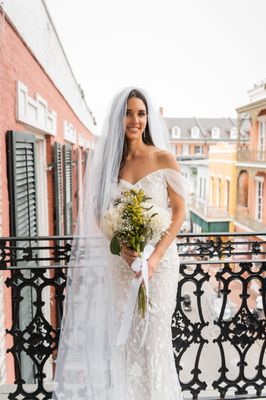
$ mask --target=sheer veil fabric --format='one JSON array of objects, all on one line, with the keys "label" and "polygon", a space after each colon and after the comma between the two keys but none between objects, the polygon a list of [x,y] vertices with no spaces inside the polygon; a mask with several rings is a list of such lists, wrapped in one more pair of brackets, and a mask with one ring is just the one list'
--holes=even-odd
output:
[{"label": "sheer veil fabric", "polygon": [[[123,151],[124,135],[123,119],[126,111],[128,95],[133,88],[129,87],[120,92],[113,101],[104,126],[103,131],[94,151],[87,163],[84,180],[83,201],[79,213],[69,266],[66,293],[58,354],[56,362],[55,381],[55,387],[52,398],[59,400],[118,400],[115,394],[119,386],[120,399],[130,400],[127,394],[127,384],[124,372],[119,370],[116,354],[118,350],[116,344],[119,327],[117,321],[117,312],[113,301],[114,297],[110,260],[109,242],[101,231],[103,216],[118,193],[118,173]],[[148,104],[148,122],[153,141],[158,148],[168,149],[168,135],[166,126],[159,112],[155,111],[146,93],[140,90],[146,97]],[[186,185],[183,176],[172,169],[165,169],[166,178],[172,188],[183,197],[186,197]]]}]

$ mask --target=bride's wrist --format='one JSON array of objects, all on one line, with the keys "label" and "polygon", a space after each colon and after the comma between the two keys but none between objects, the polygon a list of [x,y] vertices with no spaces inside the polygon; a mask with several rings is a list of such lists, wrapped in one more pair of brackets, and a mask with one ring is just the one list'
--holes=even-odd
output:
[{"label": "bride's wrist", "polygon": [[153,270],[157,270],[156,269],[159,264],[161,260],[162,255],[161,257],[156,251],[157,250],[155,250],[150,257],[149,260],[152,266]]},{"label": "bride's wrist", "polygon": [[161,249],[155,248],[155,249],[151,256],[153,258],[157,261],[158,261],[158,263],[160,262],[164,255],[164,253]]}]

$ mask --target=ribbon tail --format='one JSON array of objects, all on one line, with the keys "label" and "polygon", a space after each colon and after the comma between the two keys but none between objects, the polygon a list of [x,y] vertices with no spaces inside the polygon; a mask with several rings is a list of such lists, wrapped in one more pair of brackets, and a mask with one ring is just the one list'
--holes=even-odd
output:
[{"label": "ribbon tail", "polygon": [[145,342],[148,330],[149,314],[148,310],[149,302],[149,289],[148,270],[148,263],[146,258],[143,262],[142,269],[142,276],[146,290],[146,308],[145,325],[141,341],[139,348],[140,349],[142,348]]}]

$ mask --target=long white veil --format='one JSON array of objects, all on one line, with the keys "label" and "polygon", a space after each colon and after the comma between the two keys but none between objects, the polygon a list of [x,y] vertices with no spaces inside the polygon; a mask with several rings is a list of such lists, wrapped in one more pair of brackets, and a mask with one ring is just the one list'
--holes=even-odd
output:
[{"label": "long white veil", "polygon": [[[119,366],[116,362],[116,355],[117,323],[116,310],[113,303],[112,278],[109,265],[110,261],[109,243],[100,230],[102,218],[109,206],[113,195],[116,191],[119,170],[123,152],[124,138],[124,118],[126,110],[128,97],[133,88],[129,87],[120,92],[114,99],[104,125],[103,132],[96,146],[94,153],[88,161],[84,178],[83,201],[79,214],[75,236],[72,246],[71,258],[68,269],[68,275],[66,295],[59,348],[56,364],[55,380],[56,386],[53,395],[53,399],[62,400],[127,400],[126,384],[123,380],[123,371],[118,371]],[[144,90],[138,89],[145,96],[148,106],[148,123],[151,136],[156,146],[162,149],[168,149],[168,137],[167,128],[162,117],[159,112],[155,110]],[[118,386],[119,386],[120,399],[114,397]]]}]

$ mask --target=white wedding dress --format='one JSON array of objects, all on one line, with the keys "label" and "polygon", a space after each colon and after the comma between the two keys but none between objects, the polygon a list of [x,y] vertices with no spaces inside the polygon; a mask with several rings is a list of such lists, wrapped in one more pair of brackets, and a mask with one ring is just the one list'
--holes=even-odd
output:
[{"label": "white wedding dress", "polygon": [[[172,316],[175,308],[179,267],[179,260],[175,243],[171,244],[149,283],[151,306],[149,310],[149,319],[148,332],[144,346],[140,350],[139,348],[144,326],[144,321],[136,310],[126,346],[118,346],[116,353],[117,376],[113,377],[114,382],[126,382],[126,396],[123,388],[117,384],[113,388],[112,399],[135,400],[181,400],[182,396],[175,366],[172,343],[171,324]],[[167,184],[172,182],[171,186],[177,193],[184,192],[182,176],[174,171],[167,169],[160,169],[147,175],[134,184],[120,179],[119,189],[143,189],[146,196],[151,197],[150,202],[159,207],[169,209],[169,203],[167,189]],[[112,255],[112,271],[114,290],[114,302],[118,317],[117,324],[120,324],[125,310],[129,291],[133,276],[133,272],[125,261],[120,257]]]}]

